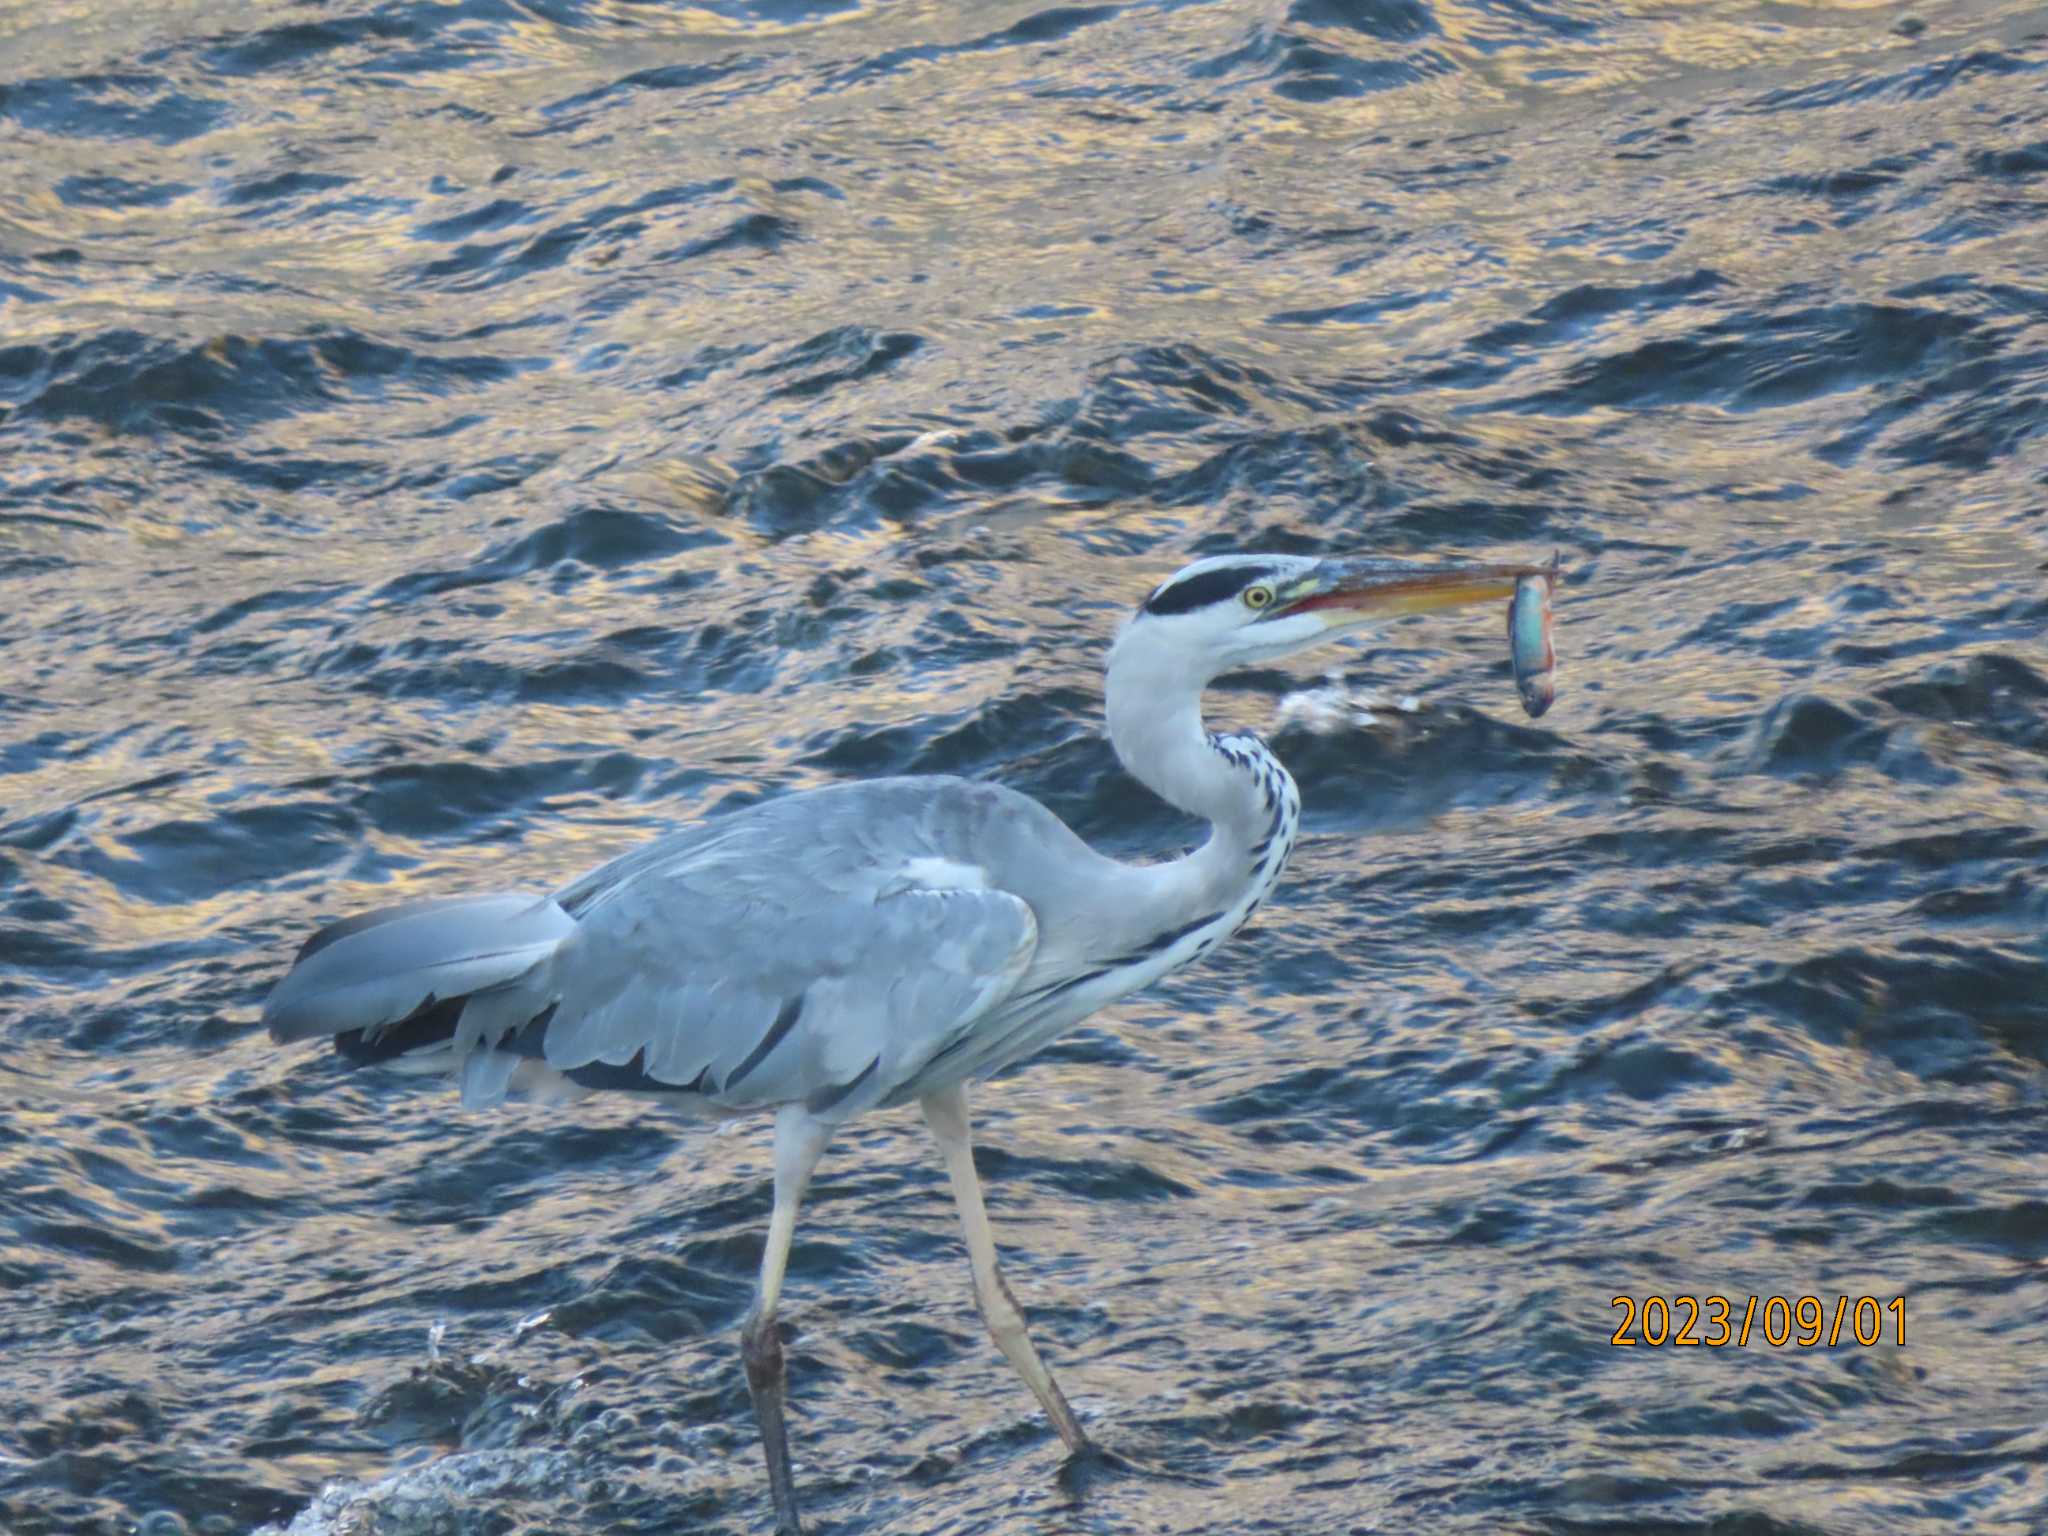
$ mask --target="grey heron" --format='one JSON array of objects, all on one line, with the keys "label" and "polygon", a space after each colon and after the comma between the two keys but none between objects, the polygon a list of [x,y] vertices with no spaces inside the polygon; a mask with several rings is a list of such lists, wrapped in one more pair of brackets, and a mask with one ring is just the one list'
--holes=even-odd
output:
[{"label": "grey heron", "polygon": [[1247,920],[1276,883],[1296,842],[1300,803],[1294,779],[1255,735],[1209,733],[1200,714],[1203,689],[1224,670],[1286,657],[1376,618],[1506,598],[1539,566],[1236,554],[1198,560],[1153,589],[1119,633],[1106,668],[1107,729],[1123,768],[1169,803],[1211,824],[1207,842],[1182,857],[1133,866],[1097,852],[1037,801],[992,783],[940,776],[882,779],[791,793],[658,838],[548,895],[492,894],[410,903],[343,920],[313,934],[267,1002],[264,1019],[280,1043],[330,1035],[348,1060],[457,1075],[465,1105],[493,1105],[513,1093],[562,1099],[605,1090],[642,1094],[711,1116],[774,1112],[773,1200],[754,1302],[742,1328],[741,1356],[762,1439],[778,1532],[800,1532],[784,1417],[785,1367],[775,1320],[800,1200],[833,1130],[861,1111],[918,1101],[938,1145],[964,1228],[976,1300],[989,1331],[1075,1457],[1094,1448],[1036,1348],[1000,1268],[970,1148],[967,1085],[1035,1051],[1102,1007],[1208,952]]}]

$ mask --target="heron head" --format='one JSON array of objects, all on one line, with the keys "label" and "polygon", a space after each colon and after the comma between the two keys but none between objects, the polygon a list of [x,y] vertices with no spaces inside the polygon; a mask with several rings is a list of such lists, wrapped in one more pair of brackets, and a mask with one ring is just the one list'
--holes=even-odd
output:
[{"label": "heron head", "polygon": [[1231,668],[1280,659],[1375,620],[1478,602],[1506,601],[1521,576],[1543,573],[1549,567],[1467,562],[1423,562],[1370,558],[1232,554],[1207,558],[1185,567],[1154,590],[1141,605],[1118,644],[1180,654],[1209,677]]}]

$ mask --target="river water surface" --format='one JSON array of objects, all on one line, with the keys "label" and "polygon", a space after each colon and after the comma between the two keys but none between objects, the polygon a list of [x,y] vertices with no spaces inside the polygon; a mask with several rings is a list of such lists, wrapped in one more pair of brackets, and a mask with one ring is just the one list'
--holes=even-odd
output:
[{"label": "river water surface", "polygon": [[[1000,778],[1127,858],[1177,851],[1200,831],[1121,776],[1100,732],[1099,665],[1129,605],[1187,557],[1229,548],[1563,559],[1558,706],[1521,716],[1495,611],[1406,620],[1316,661],[1229,680],[1211,719],[1265,732],[1302,782],[1305,834],[1289,880],[1238,941],[979,1091],[981,1161],[1012,1281],[1090,1430],[1147,1470],[1081,1479],[978,1323],[945,1181],[914,1113],[871,1116],[837,1142],[806,1205],[786,1297],[799,1484],[820,1533],[2041,1533],[2048,1514],[2048,12],[2022,1],[1170,0],[1123,4],[421,0],[10,0],[0,13],[0,1521],[9,1536],[248,1532],[340,1488],[299,1527],[410,1530],[389,1491],[460,1485],[438,1530],[755,1533],[770,1517],[736,1346],[770,1197],[765,1126],[712,1130],[618,1099],[470,1114],[446,1091],[266,1040],[260,1001],[313,925],[400,897],[555,885],[656,832],[793,788],[908,770]],[[1618,1296],[1761,1300],[1747,1343],[1616,1346]],[[1769,1297],[1851,1308],[1835,1342],[1772,1344]],[[1858,1297],[1885,1309],[1880,1343],[1855,1342]]]}]

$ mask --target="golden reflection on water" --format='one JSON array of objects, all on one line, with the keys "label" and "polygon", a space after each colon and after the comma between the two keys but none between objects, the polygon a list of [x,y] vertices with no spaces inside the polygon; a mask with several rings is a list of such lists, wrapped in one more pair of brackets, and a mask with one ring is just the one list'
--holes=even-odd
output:
[{"label": "golden reflection on water", "polygon": [[[1819,1525],[1893,1523],[1896,1405],[1960,1438],[2036,1385],[1981,1318],[2026,1270],[2028,1158],[1915,1113],[1950,1099],[2023,1117],[2037,1070],[2020,1024],[1954,1082],[1904,1051],[1942,971],[1908,941],[2020,950],[2031,930],[1921,915],[1940,882],[1900,845],[2031,822],[2040,770],[2023,710],[1914,714],[1895,691],[1991,653],[2023,672],[2038,457],[2006,450],[1971,472],[1904,452],[1884,410],[2026,323],[1998,315],[1893,355],[1914,284],[2026,267],[2039,231],[2018,217],[1943,233],[2025,194],[1951,185],[2012,80],[1911,95],[1911,71],[1968,44],[1969,7],[1904,38],[1888,4],[1587,6],[1585,35],[1508,42],[1503,7],[1444,3],[1412,41],[1316,34],[1279,5],[1124,8],[1042,45],[975,46],[1045,5],[849,7],[773,23],[726,8],[589,4],[575,29],[525,14],[423,32],[413,73],[363,43],[192,87],[227,104],[190,135],[88,137],[0,120],[0,255],[76,250],[20,273],[52,299],[6,308],[9,348],[145,342],[154,397],[10,422],[10,478],[48,488],[0,537],[10,570],[6,871],[34,900],[19,937],[67,946],[8,977],[10,1170],[91,1145],[52,1176],[112,1230],[174,1254],[147,1352],[92,1298],[133,1278],[88,1255],[27,1301],[53,1360],[196,1398],[228,1390],[330,1436],[259,1469],[298,1491],[376,1460],[330,1443],[365,1380],[404,1374],[430,1296],[491,1334],[523,1285],[593,1298],[629,1260],[715,1277],[742,1303],[771,1154],[763,1125],[714,1136],[614,1102],[486,1116],[269,1045],[254,1010],[306,927],[360,906],[478,886],[544,888],[732,799],[910,765],[1029,777],[1137,848],[1170,852],[1186,828],[1121,783],[1098,795],[1101,658],[1130,604],[1200,540],[1474,552],[1567,545],[1561,707],[1537,728],[1514,715],[1494,618],[1391,625],[1330,662],[1421,695],[1414,717],[1282,744],[1304,763],[1310,829],[1289,884],[1244,942],[978,1097],[999,1232],[1079,1398],[1118,1426],[1163,1423],[1232,1474],[1222,1488],[1159,1494],[1162,1529],[1289,1515],[1411,1525],[1432,1481],[1580,1488],[1590,1509],[1637,1476]],[[831,1460],[884,1421],[921,1447],[989,1433],[1000,1448],[940,1490],[1037,1488],[1023,1400],[980,1345],[942,1191],[911,1115],[849,1132],[806,1215],[800,1337],[827,1367],[800,1388]],[[1914,1283],[1908,1352],[1703,1357],[1688,1384],[1601,1343],[1615,1290],[1894,1293]],[[273,8],[71,5],[0,12],[0,54],[69,80],[175,39],[162,68],[196,70]],[[720,1302],[674,1347],[543,1335],[523,1347],[608,1360],[663,1406],[732,1371]],[[1769,1407],[1782,1430],[1669,1440],[1637,1422],[1668,1402]],[[878,1365],[895,1308],[975,1341],[923,1376]],[[1214,718],[1261,728],[1323,658],[1221,694]],[[1952,1193],[1957,1211],[1841,1195],[1877,1164]],[[1769,711],[1800,692],[1840,707],[1804,742]],[[759,512],[771,466],[810,472],[808,496]],[[582,1157],[535,1173],[534,1147],[589,1127]],[[1763,102],[1836,82],[1804,126]],[[1020,706],[1044,739],[971,743]],[[264,183],[314,166],[337,185],[273,199]],[[38,1348],[8,1390],[62,1396]],[[1810,387],[1786,375],[1862,346],[1856,366]],[[382,373],[333,360],[358,339],[399,354]],[[1304,39],[1362,67],[1356,78],[1302,64]],[[749,1500],[751,1458],[703,1456]],[[616,549],[592,512],[613,514],[653,552]],[[1854,197],[1830,178],[1897,159]],[[264,1209],[195,1198],[231,1179]]]}]

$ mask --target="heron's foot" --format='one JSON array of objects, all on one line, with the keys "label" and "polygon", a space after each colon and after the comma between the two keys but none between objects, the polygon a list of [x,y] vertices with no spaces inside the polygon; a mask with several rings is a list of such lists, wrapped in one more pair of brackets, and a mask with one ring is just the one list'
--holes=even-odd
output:
[{"label": "heron's foot", "polygon": [[803,1536],[796,1503],[785,1421],[786,1371],[781,1340],[772,1317],[765,1318],[749,1317],[742,1331],[742,1356],[747,1381],[759,1424],[776,1518],[776,1536]]},{"label": "heron's foot", "polygon": [[1063,1491],[1076,1501],[1083,1499],[1092,1489],[1133,1476],[1145,1476],[1148,1470],[1119,1452],[1108,1448],[1093,1439],[1087,1439],[1081,1448],[1068,1456],[1059,1470],[1058,1481]]},{"label": "heron's foot", "polygon": [[1137,1479],[1172,1482],[1190,1486],[1212,1486],[1212,1481],[1102,1445],[1091,1438],[1082,1451],[1069,1456],[1060,1469],[1058,1480],[1064,1492],[1078,1502],[1092,1490],[1118,1481]]}]

